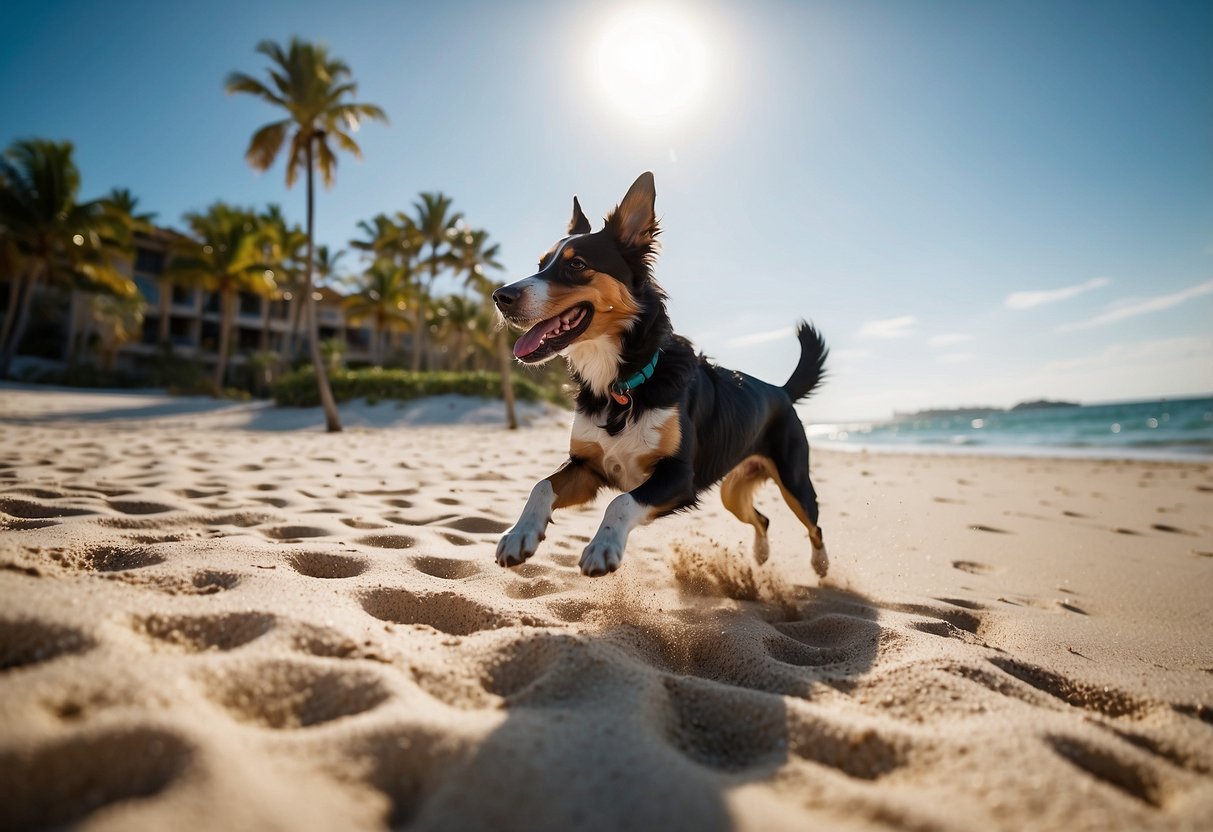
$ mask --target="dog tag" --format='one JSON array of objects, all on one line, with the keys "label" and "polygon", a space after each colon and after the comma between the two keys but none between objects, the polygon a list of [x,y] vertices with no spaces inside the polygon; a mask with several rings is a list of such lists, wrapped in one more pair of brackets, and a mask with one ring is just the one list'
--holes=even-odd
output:
[{"label": "dog tag", "polygon": [[611,395],[618,404],[623,405],[627,405],[630,401],[629,397],[625,394],[616,392],[612,390]]}]

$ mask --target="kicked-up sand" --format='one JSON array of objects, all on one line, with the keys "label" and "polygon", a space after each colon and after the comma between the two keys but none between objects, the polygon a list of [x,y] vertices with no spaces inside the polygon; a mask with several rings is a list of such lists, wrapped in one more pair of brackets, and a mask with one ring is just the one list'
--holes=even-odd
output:
[{"label": "kicked-up sand", "polygon": [[771,518],[771,560],[759,568],[750,554],[750,532],[707,493],[701,508],[636,530],[619,573],[595,580],[580,576],[576,563],[607,502],[558,514],[538,555],[510,572],[493,562],[496,538],[513,523],[533,483],[564,460],[569,415],[532,410],[530,427],[511,433],[496,427],[497,408],[450,399],[346,408],[347,432],[325,436],[316,412],[132,395],[61,393],[4,387],[0,405],[0,828],[333,830],[884,829],[1213,829],[1213,465],[815,452],[812,465],[832,567],[823,586],[812,572],[807,537],[772,485],[759,492],[758,508]]}]

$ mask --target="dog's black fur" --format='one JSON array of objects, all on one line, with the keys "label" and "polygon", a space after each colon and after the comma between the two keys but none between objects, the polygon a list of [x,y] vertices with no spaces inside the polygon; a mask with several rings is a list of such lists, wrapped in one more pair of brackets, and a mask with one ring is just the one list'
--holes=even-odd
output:
[{"label": "dog's black fur", "polygon": [[[632,525],[696,505],[700,493],[725,477],[722,492],[727,508],[756,529],[756,556],[765,560],[767,519],[752,508],[752,491],[767,477],[775,479],[788,502],[809,531],[814,551],[814,567],[824,576],[826,564],[816,494],[809,477],[808,443],[793,403],[809,395],[823,379],[828,350],[817,330],[803,322],[796,328],[802,356],[789,381],[780,387],[714,364],[674,331],[665,308],[666,295],[652,274],[660,230],[653,209],[655,194],[651,173],[638,179],[602,229],[594,234],[576,199],[568,235],[541,259],[538,273],[501,289],[494,296],[503,317],[513,325],[547,329],[579,306],[587,311],[578,326],[553,332],[532,351],[518,355],[524,363],[536,363],[566,353],[577,390],[574,436],[569,459],[560,470],[538,485],[521,519],[499,544],[498,559],[504,565],[516,565],[534,553],[552,508],[586,501],[602,486],[623,487],[627,483],[603,462],[604,445],[637,452],[637,441],[627,432],[644,429],[646,414],[663,421],[663,441],[640,445],[648,476],[626,493],[635,503],[620,506]],[[652,377],[617,401],[604,383],[601,362],[581,360],[570,347],[589,336],[602,341],[614,367],[613,381],[627,379],[642,369],[661,350]],[[623,542],[609,537],[618,538],[619,518],[610,526],[611,512],[583,557],[582,568],[589,575],[615,570],[622,555]],[[522,315],[530,294],[542,295],[544,307]],[[543,482],[549,482],[553,496],[545,518]],[[600,298],[618,298],[626,320],[613,321],[621,312]],[[578,441],[580,423],[583,436],[593,432],[600,442]],[[678,418],[676,442],[668,421]]]}]

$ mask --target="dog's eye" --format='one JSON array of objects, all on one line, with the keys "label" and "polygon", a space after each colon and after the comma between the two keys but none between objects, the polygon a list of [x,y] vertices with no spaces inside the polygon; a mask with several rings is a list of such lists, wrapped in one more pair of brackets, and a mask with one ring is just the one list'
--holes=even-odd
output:
[{"label": "dog's eye", "polygon": [[581,257],[573,257],[568,262],[568,268],[575,271],[579,271],[584,270],[587,266],[586,262]]}]

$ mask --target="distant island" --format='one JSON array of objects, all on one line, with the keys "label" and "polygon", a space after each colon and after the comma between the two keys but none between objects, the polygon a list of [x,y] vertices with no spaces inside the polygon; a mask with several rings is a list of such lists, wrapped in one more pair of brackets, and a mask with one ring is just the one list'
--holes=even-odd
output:
[{"label": "distant island", "polygon": [[1081,403],[1056,400],[1043,400],[1038,400],[1028,401],[1019,403],[1010,408],[1010,411],[1018,411],[1044,409],[1079,407]]},{"label": "distant island", "polygon": [[1022,402],[1008,408],[1004,408],[992,406],[975,406],[956,408],[939,408],[927,409],[911,412],[894,412],[894,420],[958,417],[976,417],[996,413],[1013,412],[1034,410],[1079,407],[1081,403],[1058,400],[1046,400],[1042,399]]}]

